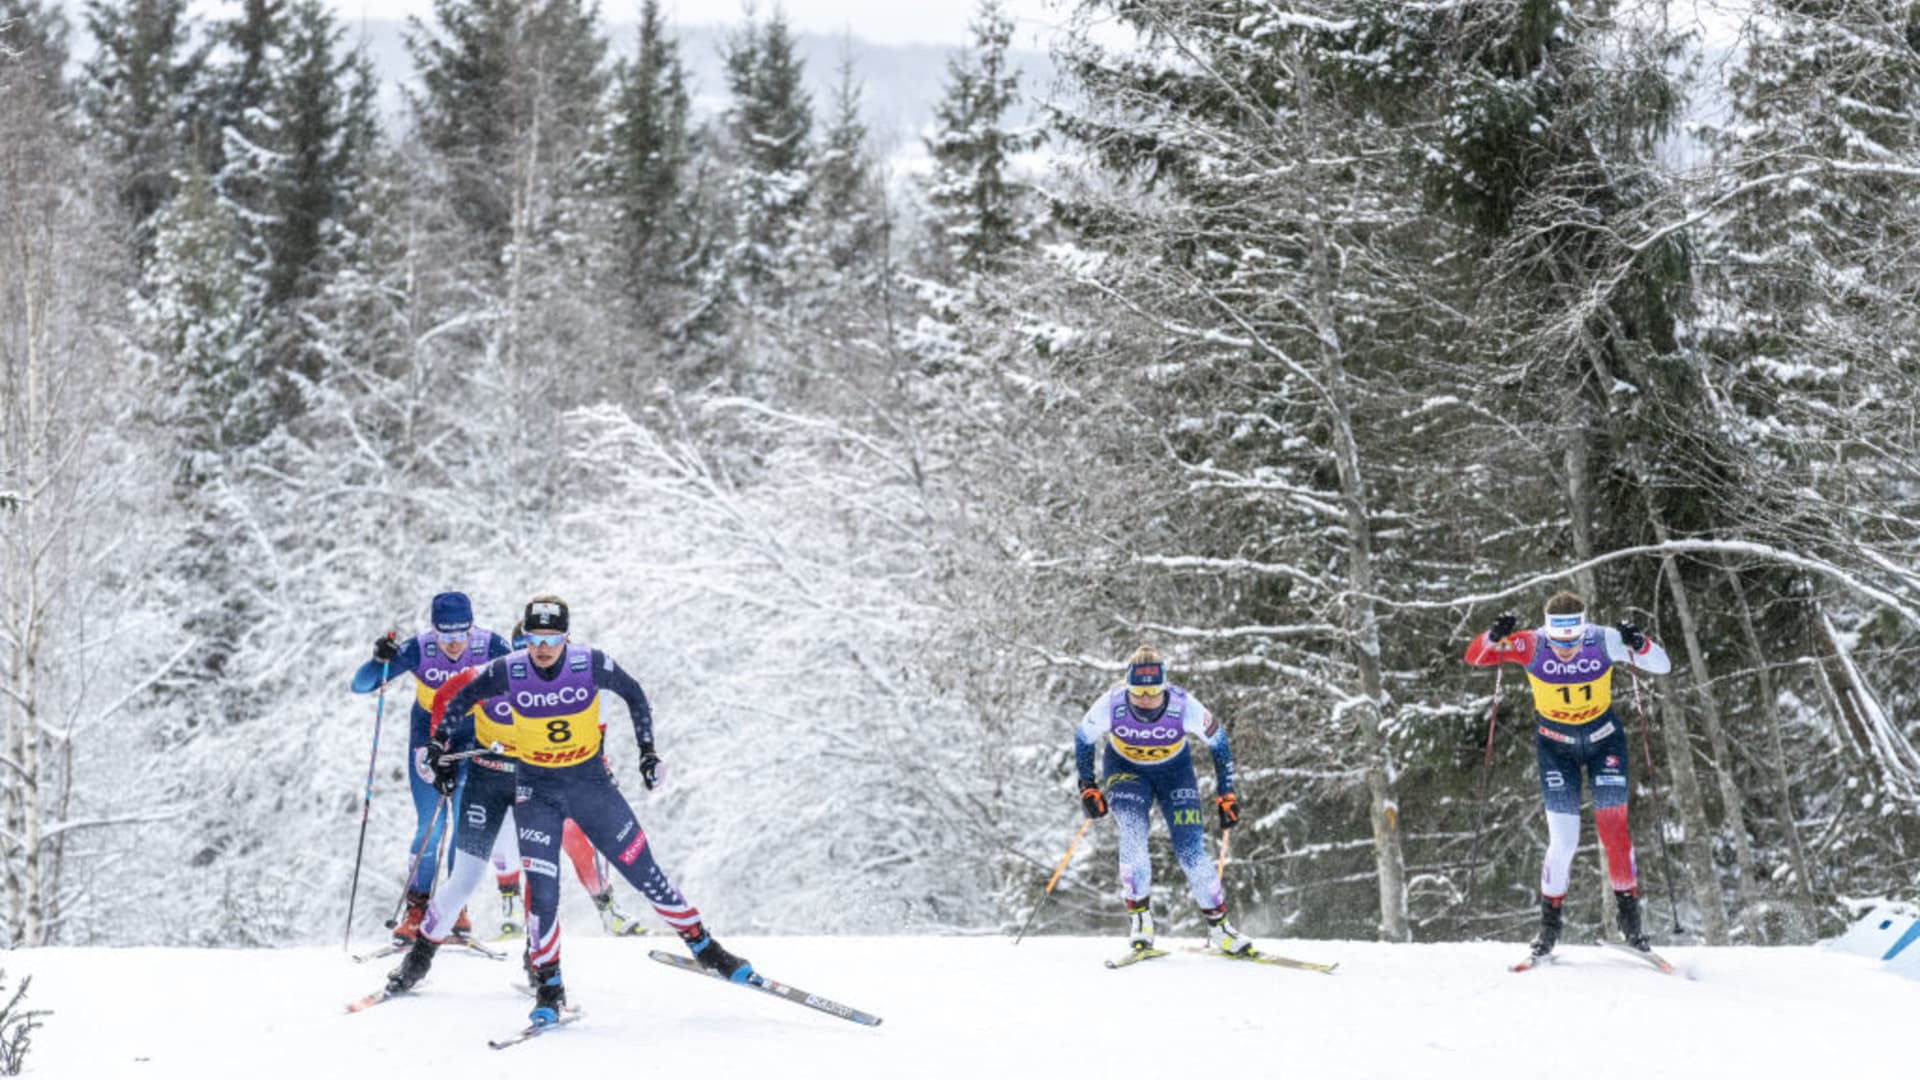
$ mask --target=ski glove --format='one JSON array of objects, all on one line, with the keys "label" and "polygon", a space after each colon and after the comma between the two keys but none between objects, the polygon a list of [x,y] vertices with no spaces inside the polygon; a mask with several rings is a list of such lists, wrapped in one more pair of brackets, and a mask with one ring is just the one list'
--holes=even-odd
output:
[{"label": "ski glove", "polygon": [[1237,796],[1230,792],[1219,796],[1216,800],[1219,814],[1220,828],[1223,833],[1237,825],[1238,820],[1237,805]]},{"label": "ski glove", "polygon": [[1083,780],[1080,795],[1084,811],[1089,819],[1095,819],[1105,816],[1109,811],[1104,795],[1094,780]]},{"label": "ski glove", "polygon": [[373,660],[382,663],[389,663],[396,658],[399,652],[399,645],[392,631],[376,639],[373,648]]},{"label": "ski glove", "polygon": [[1497,644],[1503,641],[1516,630],[1518,619],[1513,613],[1503,613],[1496,618],[1487,631],[1487,636],[1490,641]]},{"label": "ski glove", "polygon": [[1623,620],[1617,624],[1616,628],[1623,642],[1628,648],[1637,652],[1645,646],[1647,640],[1643,632],[1630,621]]},{"label": "ski glove", "polygon": [[450,745],[442,739],[435,738],[428,741],[426,749],[426,762],[433,775],[433,786],[441,795],[451,796],[458,785],[458,760],[446,760],[446,755],[450,753]]},{"label": "ski glove", "polygon": [[642,744],[639,768],[644,787],[648,790],[654,790],[664,779],[664,765],[651,744]]}]

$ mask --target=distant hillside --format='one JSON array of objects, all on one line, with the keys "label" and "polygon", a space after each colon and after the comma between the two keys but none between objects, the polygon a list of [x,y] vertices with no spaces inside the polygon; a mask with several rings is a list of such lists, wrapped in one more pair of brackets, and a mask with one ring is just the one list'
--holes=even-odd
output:
[{"label": "distant hillside", "polygon": [[[863,99],[872,134],[882,147],[914,139],[931,120],[933,108],[943,91],[951,47],[919,45],[878,45],[837,35],[799,34],[796,38],[818,113],[823,113],[834,91],[843,50],[850,50],[857,76],[863,81]],[[697,110],[718,111],[727,97],[720,49],[731,28],[722,26],[678,27],[682,58],[690,72]],[[399,116],[401,85],[414,77],[403,35],[406,23],[396,20],[366,20],[349,24],[349,40],[363,34],[384,86],[383,95],[390,116]],[[1051,92],[1053,69],[1048,55],[1032,50],[1012,50],[1009,54],[1025,99],[1043,99]],[[616,23],[608,28],[615,55],[631,55],[638,31],[633,23]],[[1030,107],[1011,120],[1026,123],[1032,112]]]}]

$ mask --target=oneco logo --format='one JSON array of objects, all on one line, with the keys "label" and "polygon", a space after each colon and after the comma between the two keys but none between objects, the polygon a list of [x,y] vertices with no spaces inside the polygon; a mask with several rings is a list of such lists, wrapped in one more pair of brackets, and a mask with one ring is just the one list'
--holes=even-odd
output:
[{"label": "oneco logo", "polygon": [[1172,739],[1181,737],[1182,729],[1168,726],[1136,727],[1128,725],[1118,725],[1113,729],[1115,735],[1126,740],[1149,739]]},{"label": "oneco logo", "polygon": [[564,687],[558,690],[541,693],[521,689],[515,696],[515,704],[521,708],[536,707],[554,707],[566,704],[581,704],[589,699],[589,691],[581,687]]},{"label": "oneco logo", "polygon": [[1602,661],[1592,658],[1585,658],[1563,663],[1547,657],[1542,664],[1542,673],[1551,675],[1572,674],[1589,674],[1603,671],[1605,666]]}]

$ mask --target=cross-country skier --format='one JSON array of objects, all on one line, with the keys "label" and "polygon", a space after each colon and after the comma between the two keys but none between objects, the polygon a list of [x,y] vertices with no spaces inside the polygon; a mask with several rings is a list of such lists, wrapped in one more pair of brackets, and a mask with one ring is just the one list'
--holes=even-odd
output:
[{"label": "cross-country skier", "polygon": [[[514,934],[523,930],[525,899],[521,886],[520,855],[510,813],[515,789],[510,781],[502,785],[504,801],[499,812],[489,814],[491,829],[469,812],[455,830],[455,849],[483,857],[487,843],[492,844],[491,861],[501,899],[501,932]],[[595,850],[570,818],[563,828],[562,847],[579,881],[588,892],[608,932],[618,936],[645,932],[639,923],[620,908],[613,896],[613,883],[598,863]],[[447,701],[485,668],[475,666],[451,677],[435,695],[432,722],[437,730]],[[463,871],[457,853],[447,883],[435,892],[430,908],[455,908],[466,903],[467,892],[455,889],[451,880]],[[499,725],[511,727],[512,710],[504,698],[490,698],[481,708]],[[512,757],[488,754],[477,760],[477,766],[512,775]],[[472,806],[481,796],[474,785],[481,775],[470,771],[462,782],[464,805]],[[524,628],[516,623],[511,642],[514,652],[525,648]],[[477,740],[485,744],[486,737],[476,734]],[[481,875],[476,871],[472,876],[476,884]],[[428,922],[438,924],[429,913]]]},{"label": "cross-country skier", "polygon": [[[460,803],[456,796],[450,803],[450,810],[434,820],[440,797],[427,761],[433,693],[457,672],[509,653],[506,641],[491,631],[474,627],[470,599],[462,592],[444,592],[433,596],[429,610],[434,629],[400,641],[391,631],[375,640],[372,657],[355,671],[351,686],[354,693],[371,693],[382,686],[383,671],[388,682],[403,674],[413,674],[416,694],[410,712],[408,777],[416,814],[416,827],[408,851],[421,853],[407,884],[405,916],[392,932],[396,944],[411,944],[424,916],[435,876],[442,831]],[[458,932],[467,931],[463,912]]]},{"label": "cross-country skier", "polygon": [[[474,742],[476,726],[469,710],[487,698],[505,696],[513,712],[513,745],[519,793],[514,809],[530,901],[527,930],[537,998],[530,1017],[536,1025],[556,1022],[566,999],[560,968],[560,935],[557,921],[559,836],[568,817],[683,938],[698,963],[738,983],[751,979],[752,965],[727,951],[704,929],[700,914],[669,881],[655,860],[647,836],[615,784],[602,748],[601,696],[608,691],[626,703],[640,749],[639,771],[645,788],[654,789],[661,780],[661,761],[653,744],[650,707],[638,683],[602,651],[569,643],[569,607],[557,597],[543,594],[529,601],[523,621],[528,641],[526,650],[495,661],[446,702],[446,722],[431,744],[430,759],[442,780],[458,770],[444,755]],[[388,983],[392,993],[412,988],[431,966],[439,927],[429,923]]]},{"label": "cross-country skier", "polygon": [[1569,886],[1570,865],[1579,840],[1583,768],[1591,789],[1597,833],[1606,853],[1621,934],[1634,949],[1651,950],[1642,926],[1634,854],[1628,828],[1629,748],[1624,728],[1612,709],[1612,671],[1618,664],[1653,675],[1670,671],[1668,653],[1627,620],[1608,628],[1587,623],[1584,600],[1563,590],[1545,602],[1545,626],[1516,632],[1517,617],[1506,612],[1470,644],[1464,660],[1471,665],[1492,666],[1506,661],[1523,665],[1531,687],[1536,715],[1535,747],[1550,837],[1541,876],[1541,929],[1530,948],[1534,957],[1546,956],[1554,948],[1562,928],[1562,905]]},{"label": "cross-country skier", "polygon": [[[1075,730],[1075,755],[1084,812],[1092,819],[1112,812],[1119,830],[1120,891],[1130,918],[1130,946],[1137,951],[1152,948],[1155,934],[1150,901],[1149,813],[1157,800],[1191,895],[1208,921],[1208,945],[1233,956],[1253,953],[1253,941],[1239,933],[1228,920],[1223,888],[1215,867],[1205,854],[1203,812],[1189,740],[1205,742],[1213,762],[1217,792],[1215,802],[1223,835],[1239,820],[1231,754],[1225,730],[1216,717],[1185,688],[1169,682],[1158,650],[1143,644],[1129,657],[1124,684],[1113,687],[1095,702]],[[1093,779],[1096,743],[1106,743],[1103,766],[1104,786]]]}]

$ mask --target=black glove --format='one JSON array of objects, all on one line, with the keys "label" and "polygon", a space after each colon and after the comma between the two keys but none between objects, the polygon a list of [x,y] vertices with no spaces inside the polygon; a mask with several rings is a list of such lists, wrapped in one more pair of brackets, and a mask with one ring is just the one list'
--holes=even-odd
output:
[{"label": "black glove", "polygon": [[451,752],[448,743],[439,738],[429,739],[426,748],[426,762],[433,775],[433,787],[442,795],[451,797],[458,783],[458,760],[448,760],[446,756]]},{"label": "black glove", "polygon": [[1630,621],[1622,620],[1617,624],[1616,628],[1623,642],[1628,648],[1637,652],[1645,646],[1647,640],[1642,631]]},{"label": "black glove", "polygon": [[1493,622],[1487,632],[1488,640],[1496,644],[1503,641],[1515,631],[1518,621],[1517,617],[1510,612],[1499,615]]},{"label": "black glove", "polygon": [[1104,795],[1095,781],[1088,779],[1082,781],[1082,788],[1080,795],[1084,811],[1090,820],[1105,816],[1108,812],[1108,806]]},{"label": "black glove", "polygon": [[662,762],[652,744],[642,744],[639,770],[646,790],[654,790],[662,781]]},{"label": "black glove", "polygon": [[1237,796],[1230,792],[1220,796],[1215,800],[1219,811],[1220,827],[1223,833],[1237,825],[1238,820],[1237,805]]},{"label": "black glove", "polygon": [[388,633],[376,639],[373,648],[373,660],[382,663],[389,663],[396,658],[401,649],[392,632]]}]

